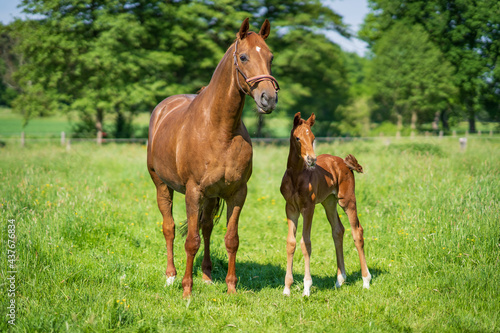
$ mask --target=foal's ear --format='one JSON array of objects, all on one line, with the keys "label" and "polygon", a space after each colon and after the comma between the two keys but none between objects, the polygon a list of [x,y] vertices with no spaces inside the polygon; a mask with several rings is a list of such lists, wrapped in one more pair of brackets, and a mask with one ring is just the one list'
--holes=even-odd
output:
[{"label": "foal's ear", "polygon": [[311,128],[314,125],[315,121],[315,115],[313,112],[309,118],[308,118],[307,122]]},{"label": "foal's ear", "polygon": [[294,117],[293,126],[293,128],[297,127],[300,124],[301,120],[301,113],[299,112],[297,112]]},{"label": "foal's ear", "polygon": [[248,36],[247,35],[249,28],[249,18],[246,18],[242,23],[239,31],[237,35],[237,36],[239,39],[243,39]]},{"label": "foal's ear", "polygon": [[260,30],[259,34],[264,40],[269,36],[270,32],[270,23],[267,18],[262,25]]}]

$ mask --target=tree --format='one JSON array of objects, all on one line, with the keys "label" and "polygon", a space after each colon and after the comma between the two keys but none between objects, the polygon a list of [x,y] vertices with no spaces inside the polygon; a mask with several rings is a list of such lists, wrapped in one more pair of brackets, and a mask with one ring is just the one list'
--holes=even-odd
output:
[{"label": "tree", "polygon": [[15,23],[10,26],[5,26],[0,23],[0,105],[11,106],[12,102],[18,93],[18,88],[13,78],[13,74],[17,69],[19,61],[19,56],[15,53],[14,48],[16,44],[16,39],[14,29]]},{"label": "tree", "polygon": [[[329,119],[337,105],[344,100],[345,80],[341,61],[337,60],[340,49],[321,34],[320,29],[334,29],[346,34],[340,16],[321,4],[319,0],[296,1],[259,0],[249,1],[237,0],[232,2],[199,0],[183,1],[111,0],[59,1],[23,0],[22,5],[25,12],[42,18],[23,22],[19,30],[20,40],[18,49],[27,61],[20,68],[16,76],[23,92],[14,104],[15,109],[23,113],[26,118],[44,114],[48,110],[66,112],[77,111],[83,122],[92,125],[100,141],[106,118],[115,117],[115,135],[126,132],[136,112],[150,110],[165,97],[181,93],[195,93],[209,81],[215,67],[227,48],[232,42],[242,20],[250,15],[253,26],[258,26],[265,17],[271,20],[274,32],[269,40],[269,45],[277,54],[276,59],[284,68],[274,67],[283,89],[281,97],[290,97],[290,104],[280,102],[288,113],[316,108]],[[311,72],[321,75],[319,81],[312,76]],[[294,49],[295,53],[282,52],[288,48]]]},{"label": "tree", "polygon": [[459,90],[459,97],[455,102],[466,111],[469,122],[469,131],[476,132],[475,121],[476,114],[485,107],[481,96],[489,84],[495,70],[500,49],[500,3],[496,0],[471,1],[465,0],[433,0],[429,1],[417,0],[369,0],[372,11],[366,18],[362,33],[365,39],[373,45],[379,39],[397,22],[404,22],[410,26],[419,25],[429,34],[431,40],[441,51],[446,59],[454,67],[453,82]]},{"label": "tree", "polygon": [[443,55],[429,40],[428,34],[417,24],[410,28],[405,22],[397,22],[380,37],[373,45],[374,58],[371,63],[368,80],[372,85],[374,93],[373,97],[386,112],[397,121],[400,131],[404,120],[411,123],[411,127],[415,129],[418,122],[427,122],[433,119],[436,112],[446,109],[456,93],[452,80],[453,69],[447,61],[443,59]]}]

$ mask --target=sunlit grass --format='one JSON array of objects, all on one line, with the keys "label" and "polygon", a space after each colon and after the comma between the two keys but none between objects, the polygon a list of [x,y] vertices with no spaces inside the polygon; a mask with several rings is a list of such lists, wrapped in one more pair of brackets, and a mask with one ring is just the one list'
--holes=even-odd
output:
[{"label": "sunlit grass", "polygon": [[[389,144],[384,140],[361,140],[348,143],[318,144],[317,152],[344,156],[354,154],[366,172],[356,175],[358,214],[365,231],[365,247],[368,266],[373,276],[371,289],[363,291],[358,258],[345,214],[339,211],[346,230],[344,241],[347,281],[340,289],[334,289],[336,268],[334,248],[330,229],[321,205],[317,206],[312,231],[312,292],[309,298],[302,298],[303,258],[298,245],[294,262],[294,282],[290,298],[282,296],[286,263],[286,224],[283,201],[279,188],[286,163],[287,147],[254,145],[254,169],[240,223],[240,245],[237,259],[238,295],[226,295],[227,258],[224,244],[225,218],[215,227],[212,238],[213,286],[201,282],[201,248],[196,260],[194,289],[191,300],[183,300],[181,282],[185,266],[184,241],[179,235],[175,242],[176,264],[179,276],[172,287],[165,288],[166,252],[154,187],[145,168],[146,149],[141,145],[108,145],[98,148],[92,144],[73,144],[70,151],[57,145],[28,144],[24,150],[11,143],[0,151],[2,234],[0,246],[6,250],[7,219],[15,218],[18,256],[16,331],[101,331],[108,330],[185,332],[233,330],[265,332],[290,331],[461,331],[466,330],[499,331],[500,232],[498,213],[500,209],[500,139],[494,138],[470,138],[467,151],[461,152],[456,139],[395,140]],[[176,193],[174,197],[174,217],[178,223],[185,219],[184,196]],[[6,276],[6,255],[1,257],[2,278]],[[4,310],[9,299],[3,291],[0,298]],[[2,320],[0,328],[3,332],[10,326]]]}]

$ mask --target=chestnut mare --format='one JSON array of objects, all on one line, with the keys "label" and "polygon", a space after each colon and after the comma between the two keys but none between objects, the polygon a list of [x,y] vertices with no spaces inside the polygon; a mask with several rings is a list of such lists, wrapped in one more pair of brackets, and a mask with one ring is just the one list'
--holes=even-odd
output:
[{"label": "chestnut mare", "polygon": [[204,256],[202,264],[203,279],[210,283],[212,266],[209,248],[214,216],[222,198],[227,204],[227,228],[225,243],[228,254],[228,270],[226,280],[229,294],[236,292],[235,260],[239,243],[238,232],[238,219],[247,195],[247,183],[252,172],[252,146],[250,137],[242,121],[242,112],[246,95],[250,95],[255,101],[260,113],[271,113],[276,106],[278,83],[271,75],[272,54],[264,41],[270,33],[270,23],[266,19],[258,34],[249,31],[248,17],[242,23],[235,42],[228,49],[215,70],[209,84],[196,95],[177,95],[169,97],[158,104],[151,115],[147,156],[147,167],[157,190],[157,203],[163,217],[163,229],[167,250],[167,266],[166,271],[167,285],[172,284],[177,274],[174,262],[173,244],[175,235],[175,228],[172,212],[173,191],[184,193],[188,226],[185,250],[187,256],[186,269],[182,282],[184,298],[190,296],[193,283],[192,277],[193,261],[201,243],[199,231],[201,227],[204,240]]},{"label": "chestnut mare", "polygon": [[303,296],[309,296],[312,283],[310,268],[311,245],[310,234],[315,205],[321,203],[325,209],[327,217],[332,229],[332,234],[335,245],[338,269],[336,286],[340,287],[346,278],[343,253],[343,241],[344,229],[337,212],[337,202],[342,207],[348,216],[356,248],[359,254],[364,289],[369,287],[371,277],[366,262],[364,251],[363,229],[358,220],[355,195],[355,183],[353,171],[362,172],[362,168],[351,154],[344,159],[339,157],[326,154],[319,155],[317,159],[314,150],[314,142],[315,138],[311,130],[315,120],[314,112],[307,121],[301,119],[300,113],[296,113],[294,118],[293,127],[290,138],[290,147],[286,171],[282,181],[281,192],[286,201],[286,212],[289,230],[287,240],[287,269],[285,281],[284,295],[290,295],[290,287],[293,282],[292,268],[296,242],[296,232],[299,215],[303,215],[303,232],[300,244],[304,257],[305,266],[304,287]]}]

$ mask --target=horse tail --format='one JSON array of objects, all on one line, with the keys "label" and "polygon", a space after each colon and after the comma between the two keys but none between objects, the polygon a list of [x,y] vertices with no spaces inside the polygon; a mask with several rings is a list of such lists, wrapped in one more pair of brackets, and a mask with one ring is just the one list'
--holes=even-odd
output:
[{"label": "horse tail", "polygon": [[349,154],[344,160],[344,161],[350,170],[353,171],[353,170],[359,173],[363,173],[363,169],[362,166],[361,166],[353,155]]},{"label": "horse tail", "polygon": [[[213,221],[213,225],[215,225],[219,222],[225,208],[225,204],[224,200],[220,198],[216,198],[216,203],[212,210],[211,215],[208,219],[203,215],[204,207],[206,202],[204,199],[200,204],[200,210],[198,216],[198,229],[200,229],[203,223],[208,220]],[[182,237],[186,237],[188,230],[188,224],[186,219],[180,223],[179,228],[179,232],[181,233]]]}]

